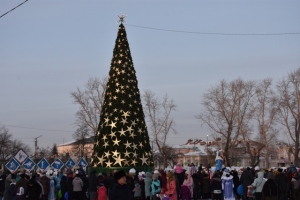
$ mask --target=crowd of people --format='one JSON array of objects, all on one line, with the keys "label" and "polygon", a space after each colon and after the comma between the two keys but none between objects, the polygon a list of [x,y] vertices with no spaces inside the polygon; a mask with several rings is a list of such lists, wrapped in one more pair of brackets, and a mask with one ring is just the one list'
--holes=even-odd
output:
[{"label": "crowd of people", "polygon": [[138,172],[133,168],[126,172],[122,170],[115,170],[108,173],[98,173],[92,170],[88,176],[81,167],[73,171],[69,169],[63,172],[57,171],[42,171],[28,175],[25,171],[17,174],[7,173],[3,173],[0,177],[0,200],[107,200],[190,200],[205,199],[228,200],[245,199],[268,200],[300,200],[300,179],[298,171],[294,165],[284,170],[280,168],[273,170],[263,170],[247,168],[238,170],[224,167],[220,170],[216,170],[208,166],[204,167],[191,164],[188,169],[183,168],[179,162],[173,170],[155,170],[152,172]]}]

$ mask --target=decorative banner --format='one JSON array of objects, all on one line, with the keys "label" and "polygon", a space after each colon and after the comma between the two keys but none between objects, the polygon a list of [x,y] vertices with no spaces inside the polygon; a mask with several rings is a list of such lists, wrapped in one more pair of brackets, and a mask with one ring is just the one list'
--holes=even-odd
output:
[{"label": "decorative banner", "polygon": [[28,156],[21,148],[16,154],[14,157],[20,164],[22,164]]},{"label": "decorative banner", "polygon": [[28,157],[29,158],[25,158],[27,159],[23,162],[22,166],[28,171],[31,171],[35,166],[35,164],[33,160]]},{"label": "decorative banner", "polygon": [[38,163],[37,165],[39,169],[43,170],[47,169],[50,165],[46,159],[44,158],[42,158]]},{"label": "decorative banner", "polygon": [[65,164],[66,167],[69,168],[74,168],[75,164],[74,160],[71,158],[69,158],[69,159]]},{"label": "decorative banner", "polygon": [[54,169],[59,170],[63,167],[64,163],[58,158],[55,159],[55,160],[51,165]]},{"label": "decorative banner", "polygon": [[8,170],[12,173],[14,173],[20,166],[20,164],[13,158],[11,158],[9,162],[5,165]]},{"label": "decorative banner", "polygon": [[85,168],[86,167],[88,163],[83,159],[85,158],[81,158],[78,162],[77,165],[82,167]]}]

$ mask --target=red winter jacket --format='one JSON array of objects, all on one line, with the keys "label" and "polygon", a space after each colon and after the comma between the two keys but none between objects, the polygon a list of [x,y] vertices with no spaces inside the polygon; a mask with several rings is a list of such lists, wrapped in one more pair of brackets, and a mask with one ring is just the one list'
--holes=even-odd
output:
[{"label": "red winter jacket", "polygon": [[107,190],[105,186],[101,186],[97,191],[97,200],[107,200]]}]

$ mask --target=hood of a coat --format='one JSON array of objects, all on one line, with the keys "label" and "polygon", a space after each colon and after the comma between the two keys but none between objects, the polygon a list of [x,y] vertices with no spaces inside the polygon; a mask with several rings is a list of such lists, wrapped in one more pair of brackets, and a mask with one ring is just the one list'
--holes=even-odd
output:
[{"label": "hood of a coat", "polygon": [[152,174],[150,172],[146,172],[146,177],[148,178],[152,178]]},{"label": "hood of a coat", "polygon": [[264,172],[258,172],[257,174],[257,178],[262,179],[264,176]]}]

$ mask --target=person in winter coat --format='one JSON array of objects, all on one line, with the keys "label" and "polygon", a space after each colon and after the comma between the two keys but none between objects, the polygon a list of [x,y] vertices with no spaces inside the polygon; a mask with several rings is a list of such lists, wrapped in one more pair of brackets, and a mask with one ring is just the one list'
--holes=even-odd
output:
[{"label": "person in winter coat", "polygon": [[150,200],[151,194],[150,189],[152,181],[152,174],[150,172],[146,172],[146,176],[144,180],[145,188],[145,192],[146,200]]},{"label": "person in winter coat", "polygon": [[283,172],[282,168],[279,168],[277,171],[277,173],[274,178],[278,188],[278,193],[279,193],[278,195],[279,199],[285,199],[283,200],[287,199],[288,193],[288,180],[286,174],[284,173]]},{"label": "person in winter coat", "polygon": [[[105,183],[99,183],[99,187],[100,186],[97,191],[97,200],[106,200],[107,198],[107,190],[104,184]],[[91,197],[90,200],[92,200]]]},{"label": "person in winter coat", "polygon": [[83,182],[79,176],[81,175],[77,174],[76,175],[72,182],[73,188],[74,199],[77,200],[81,200],[83,185],[84,185]]},{"label": "person in winter coat", "polygon": [[240,195],[237,193],[237,189],[240,184],[240,178],[239,180],[238,172],[235,170],[232,171],[232,172],[234,187],[234,194],[236,198],[236,199],[240,199]]},{"label": "person in winter coat", "polygon": [[257,200],[261,200],[262,198],[262,191],[263,185],[264,185],[266,181],[263,177],[264,177],[264,173],[262,172],[258,172],[257,175],[257,177],[252,184],[252,186],[255,190],[255,199]]},{"label": "person in winter coat", "polygon": [[142,200],[145,200],[145,185],[144,180],[145,176],[145,172],[139,172],[138,177],[138,181],[140,185],[141,189],[141,196]]},{"label": "person in winter coat", "polygon": [[192,173],[193,185],[193,199],[200,199],[200,184],[198,176],[198,173],[194,173],[193,175]]},{"label": "person in winter coat", "polygon": [[202,196],[202,192],[203,180],[203,171],[201,166],[201,171],[199,166],[198,171],[198,176],[200,188],[199,195]]},{"label": "person in winter coat", "polygon": [[3,195],[3,200],[10,200],[9,189],[10,185],[12,181],[12,174],[9,173],[6,177],[5,182],[5,187]]},{"label": "person in winter coat", "polygon": [[5,188],[5,181],[6,177],[5,173],[2,173],[0,176],[0,200],[2,200]]},{"label": "person in winter coat", "polygon": [[151,191],[152,199],[153,200],[157,200],[161,199],[156,195],[159,194],[161,192],[160,181],[158,179],[158,173],[157,175],[156,173],[152,175]]},{"label": "person in winter coat", "polygon": [[224,172],[223,176],[221,177],[222,181],[222,185],[224,200],[235,200],[233,189],[234,187],[233,180],[233,176],[230,174],[228,169],[225,169]]},{"label": "person in winter coat", "polygon": [[134,195],[134,199],[137,200],[141,200],[141,187],[139,183],[137,182],[139,181],[135,181],[135,188],[133,189]]},{"label": "person in winter coat", "polygon": [[116,182],[115,178],[114,180],[114,174],[118,171],[116,170],[110,172],[108,177],[104,180],[104,183],[107,188],[108,192],[108,197],[110,193],[110,192],[113,188]]},{"label": "person in winter coat", "polygon": [[71,173],[68,175],[67,182],[67,188],[68,196],[69,196],[68,200],[72,200],[74,199],[73,184],[73,178],[74,180],[73,175],[73,173]]},{"label": "person in winter coat", "polygon": [[132,192],[135,187],[134,181],[134,177],[133,173],[128,173],[126,176],[126,183],[130,188]]},{"label": "person in winter coat", "polygon": [[213,176],[211,184],[211,191],[213,195],[213,199],[216,200],[221,200],[223,199],[222,194],[222,181],[218,172],[216,171],[213,175]]},{"label": "person in winter coat", "polygon": [[261,199],[266,200],[278,200],[277,195],[278,195],[276,181],[275,183],[274,176],[273,172],[269,172],[267,178],[268,179],[265,183],[262,190],[262,194],[263,198]]},{"label": "person in winter coat", "polygon": [[96,171],[94,169],[90,174],[88,180],[89,178],[89,188],[90,200],[95,200],[96,198],[96,194],[97,190],[98,180],[96,175]]},{"label": "person in winter coat", "polygon": [[187,186],[188,187],[190,191],[191,197],[193,196],[193,180],[191,176],[190,171],[186,171],[185,174],[185,178],[183,184]]},{"label": "person in winter coat", "polygon": [[119,171],[115,173],[114,172],[114,177],[116,181],[116,183],[113,188],[109,194],[109,200],[134,200],[132,191],[128,185],[126,183],[126,173],[122,170]]},{"label": "person in winter coat", "polygon": [[64,198],[64,195],[67,191],[67,175],[65,174],[63,174],[60,180],[60,184],[62,195],[62,196],[61,200],[68,200]]},{"label": "person in winter coat", "polygon": [[244,191],[243,194],[243,199],[247,199],[247,192],[248,188],[247,186],[251,185],[253,183],[254,179],[254,177],[252,173],[251,172],[249,167],[247,167],[243,172],[240,178],[240,182],[243,186]]},{"label": "person in winter coat", "polygon": [[167,181],[166,174],[164,171],[165,170],[159,170],[161,184],[161,188],[164,189],[166,189],[166,185]]},{"label": "person in winter coat", "polygon": [[192,177],[193,175],[193,174],[197,173],[197,170],[194,163],[191,163],[191,167],[190,170]]},{"label": "person in winter coat", "polygon": [[208,174],[204,172],[203,174],[202,185],[202,198],[205,199],[209,199],[211,196],[210,183],[210,179]]},{"label": "person in winter coat", "polygon": [[27,186],[27,190],[26,195],[27,199],[34,200],[39,200],[42,192],[42,188],[38,182],[36,180],[36,175],[32,175],[31,179],[28,182]]},{"label": "person in winter coat", "polygon": [[174,177],[172,172],[170,172],[166,175],[167,181],[166,186],[166,190],[165,195],[171,200],[177,200],[178,198],[177,199],[176,183],[175,177]]},{"label": "person in winter coat", "polygon": [[12,179],[11,182],[9,189],[10,200],[14,200],[15,194],[16,184],[16,180],[14,179]]},{"label": "person in winter coat", "polygon": [[81,195],[81,199],[83,200],[87,200],[87,199],[86,195],[89,187],[89,181],[87,176],[86,173],[82,174],[79,173],[79,176],[83,183],[83,185]]},{"label": "person in winter coat", "polygon": [[46,174],[47,173],[43,172],[39,179],[39,181],[42,185],[44,194],[43,192],[43,200],[48,200],[48,196],[50,191],[50,178],[46,176]]},{"label": "person in winter coat", "polygon": [[25,200],[24,188],[23,187],[19,187],[17,190],[17,192],[15,196],[14,200]]},{"label": "person in winter coat", "polygon": [[190,190],[187,185],[183,184],[181,187],[180,192],[180,196],[181,198],[179,199],[184,200],[191,200],[191,195]]},{"label": "person in winter coat", "polygon": [[28,180],[26,180],[26,174],[22,174],[21,173],[20,178],[18,182],[17,180],[15,193],[17,193],[17,191],[21,186],[23,189],[25,194],[27,192],[27,188]]},{"label": "person in winter coat", "polygon": [[42,185],[39,180],[40,178],[39,174],[38,174],[35,180],[36,180],[36,182],[40,185],[41,189],[40,197],[38,198],[42,199],[44,194],[44,190]]},{"label": "person in winter coat", "polygon": [[295,176],[294,175],[291,181],[291,185],[292,195],[294,200],[300,199],[300,181],[298,176],[298,178]]},{"label": "person in winter coat", "polygon": [[183,183],[185,175],[185,172],[180,163],[177,163],[177,164],[174,169],[174,172],[176,173],[174,173],[177,178],[179,182],[179,186],[181,186]]},{"label": "person in winter coat", "polygon": [[48,188],[50,188],[48,196],[48,200],[55,200],[56,199],[55,190],[55,186],[54,177],[52,177],[54,176],[50,177],[50,187]]}]

